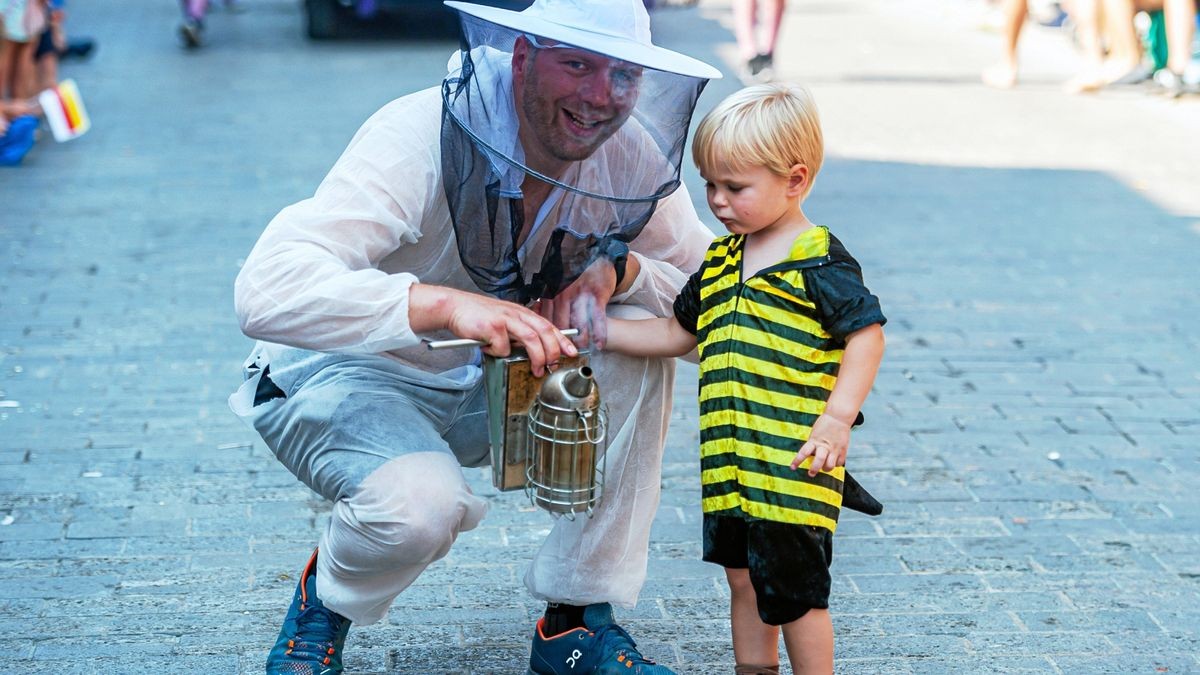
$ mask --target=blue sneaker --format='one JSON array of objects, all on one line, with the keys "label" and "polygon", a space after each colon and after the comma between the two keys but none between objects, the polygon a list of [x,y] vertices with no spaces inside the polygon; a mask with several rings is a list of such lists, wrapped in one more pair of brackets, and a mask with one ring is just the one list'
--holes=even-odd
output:
[{"label": "blue sneaker", "polygon": [[584,611],[585,628],[577,628],[548,638],[543,633],[544,618],[539,619],[533,640],[528,675],[592,674],[597,675],[621,674],[628,675],[674,675],[673,671],[641,656],[628,633],[614,622],[610,603],[588,605]]},{"label": "blue sneaker", "polygon": [[316,594],[315,567],[318,551],[314,552],[302,574],[295,595],[275,644],[268,656],[266,668],[267,675],[339,675],[343,673],[342,652],[351,621],[325,607]]}]

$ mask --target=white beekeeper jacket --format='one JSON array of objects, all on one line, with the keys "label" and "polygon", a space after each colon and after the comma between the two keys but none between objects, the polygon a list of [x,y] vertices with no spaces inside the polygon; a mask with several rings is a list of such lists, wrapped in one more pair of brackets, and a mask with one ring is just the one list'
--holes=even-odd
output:
[{"label": "white beekeeper jacket", "polygon": [[[447,371],[472,359],[469,350],[428,351],[419,345],[421,337],[413,333],[409,321],[409,288],[418,282],[478,291],[460,262],[454,231],[442,185],[440,153],[441,89],[434,87],[399,99],[381,109],[364,124],[312,197],[284,209],[272,220],[245,262],[235,284],[235,307],[244,332],[255,339],[319,351],[385,355],[430,372]],[[612,302],[639,305],[665,317],[686,277],[698,267],[713,235],[700,221],[683,185],[659,204],[654,215],[630,247],[641,268],[630,289]],[[536,225],[523,250],[538,255],[553,227]],[[606,163],[611,171],[636,171],[636,166],[621,167],[623,153],[611,151]],[[557,200],[552,195],[537,218],[551,225]],[[511,108],[511,88],[501,77],[496,93]],[[616,144],[606,143],[599,153]]]}]

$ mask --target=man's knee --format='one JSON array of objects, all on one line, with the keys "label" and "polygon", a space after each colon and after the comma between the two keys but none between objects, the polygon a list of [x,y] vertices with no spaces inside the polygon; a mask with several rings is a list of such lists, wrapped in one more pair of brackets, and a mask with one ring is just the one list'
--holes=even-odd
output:
[{"label": "man's knee", "polygon": [[475,528],[486,512],[486,502],[472,494],[463,479],[460,468],[452,456],[442,453],[419,453],[393,459],[368,476],[349,497],[335,503],[327,545],[336,549],[329,552],[336,564],[347,572],[376,570],[381,564],[402,565],[427,564],[444,556],[460,532]]}]

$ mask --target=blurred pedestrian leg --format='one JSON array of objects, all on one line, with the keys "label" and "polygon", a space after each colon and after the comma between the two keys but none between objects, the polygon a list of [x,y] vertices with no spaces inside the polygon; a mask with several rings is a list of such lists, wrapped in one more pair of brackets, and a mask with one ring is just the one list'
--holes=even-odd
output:
[{"label": "blurred pedestrian leg", "polygon": [[1072,0],[1070,15],[1076,27],[1076,39],[1079,47],[1083,53],[1084,64],[1080,71],[1065,83],[1064,88],[1068,93],[1081,93],[1097,91],[1107,83],[1104,74],[1105,41],[1103,31],[1102,7],[1100,0]]},{"label": "blurred pedestrian leg", "polygon": [[[1200,92],[1200,82],[1190,82],[1184,78],[1192,58],[1192,45],[1196,30],[1197,10],[1197,0],[1133,0],[1134,10],[1149,12],[1154,18],[1148,39],[1155,66],[1163,66],[1154,74],[1154,79],[1162,92],[1173,98],[1189,92]],[[1166,62],[1161,61],[1162,42],[1165,38]],[[1161,25],[1155,13],[1161,11]]]},{"label": "blurred pedestrian leg", "polygon": [[45,0],[0,0],[0,69],[0,99],[25,100],[32,98],[37,93],[35,68],[33,58],[34,48],[45,25]]},{"label": "blurred pedestrian leg", "polygon": [[200,47],[202,43],[205,16],[208,8],[208,0],[180,0],[183,13],[183,20],[178,30],[185,47],[192,49]]},{"label": "blurred pedestrian leg", "polygon": [[1133,0],[1101,0],[1104,41],[1107,51],[1103,74],[1106,84],[1137,84],[1149,79],[1156,68],[1143,62],[1144,50],[1134,24],[1135,8]]},{"label": "blurred pedestrian leg", "polygon": [[753,81],[765,81],[773,78],[773,57],[785,8],[785,0],[734,0],[733,6],[735,33],[739,55],[743,69],[743,78]]},{"label": "blurred pedestrian leg", "polygon": [[996,88],[1011,88],[1016,84],[1018,68],[1018,47],[1020,35],[1029,12],[1026,0],[1004,0],[1002,33],[1003,41],[1001,60],[982,72],[982,80],[985,85]]}]

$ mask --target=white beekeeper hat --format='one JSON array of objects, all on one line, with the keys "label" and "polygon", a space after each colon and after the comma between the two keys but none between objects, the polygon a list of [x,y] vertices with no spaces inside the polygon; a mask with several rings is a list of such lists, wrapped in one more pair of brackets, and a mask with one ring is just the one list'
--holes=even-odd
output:
[{"label": "white beekeeper hat", "polygon": [[717,69],[701,61],[652,44],[649,17],[642,0],[537,0],[528,8],[520,12],[453,0],[446,0],[445,4],[455,10],[507,28],[545,38],[653,69],[697,78],[716,79],[723,77]]}]

